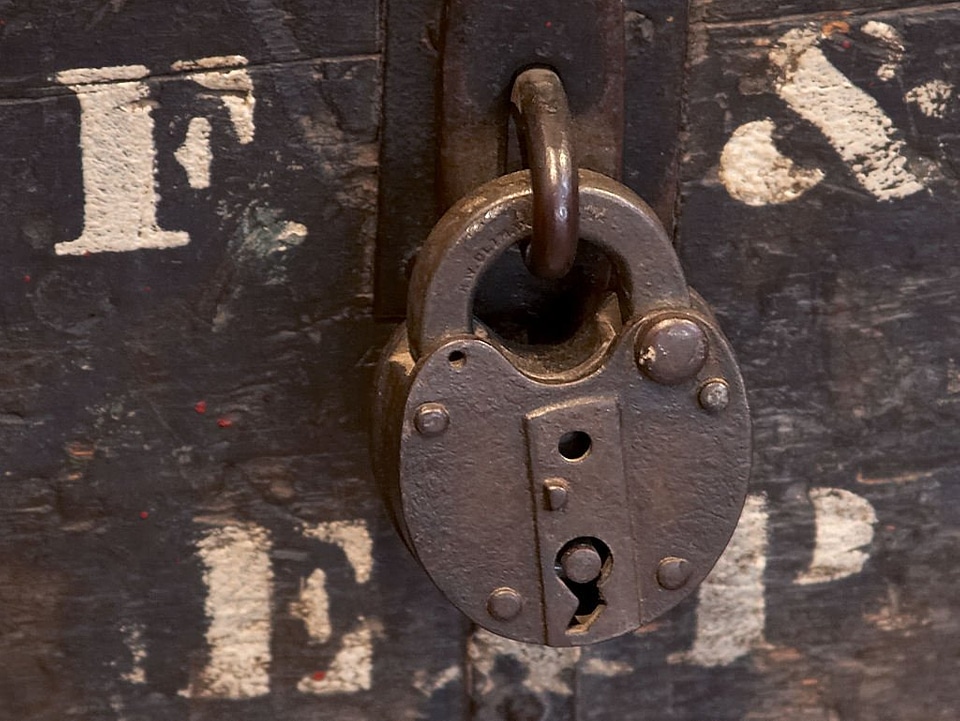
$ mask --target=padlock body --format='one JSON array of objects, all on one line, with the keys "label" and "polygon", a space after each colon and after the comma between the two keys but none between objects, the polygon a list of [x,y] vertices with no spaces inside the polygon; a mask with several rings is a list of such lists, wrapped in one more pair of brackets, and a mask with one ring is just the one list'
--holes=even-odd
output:
[{"label": "padlock body", "polygon": [[[629,322],[591,364],[554,378],[535,377],[517,368],[508,351],[491,338],[457,336],[415,361],[403,329],[396,334],[382,364],[377,394],[377,467],[398,528],[420,563],[450,601],[479,625],[516,640],[562,646],[592,643],[626,633],[657,617],[688,595],[712,568],[736,526],[746,493],[750,461],[750,419],[743,385],[731,348],[707,313],[693,308],[652,313]],[[705,331],[708,353],[699,371],[679,384],[667,385],[653,380],[638,367],[637,350],[646,332],[664,318],[687,319]],[[572,549],[583,539],[599,550],[600,578],[588,584],[574,584],[563,569]],[[721,413],[706,410],[701,399],[704,386],[722,378],[729,396]],[[663,582],[663,563],[683,561],[682,583]],[[507,614],[497,603],[507,597]]]}]

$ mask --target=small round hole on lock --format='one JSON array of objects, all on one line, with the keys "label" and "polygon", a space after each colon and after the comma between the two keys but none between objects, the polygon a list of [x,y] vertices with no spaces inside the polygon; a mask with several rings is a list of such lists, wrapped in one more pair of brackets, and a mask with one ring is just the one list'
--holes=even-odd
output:
[{"label": "small round hole on lock", "polygon": [[558,451],[562,457],[568,461],[574,462],[584,459],[589,453],[592,446],[592,440],[589,434],[583,431],[578,430],[565,433],[560,439],[558,443]]},{"label": "small round hole on lock", "polygon": [[464,367],[466,363],[466,355],[464,351],[460,350],[454,350],[449,353],[448,360],[451,366],[456,369],[460,369]]}]

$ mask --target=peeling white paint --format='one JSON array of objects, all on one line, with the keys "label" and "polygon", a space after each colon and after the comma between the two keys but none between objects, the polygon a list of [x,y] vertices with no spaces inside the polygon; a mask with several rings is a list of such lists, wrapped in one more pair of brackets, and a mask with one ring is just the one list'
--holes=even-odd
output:
[{"label": "peeling white paint", "polygon": [[[244,67],[212,70],[207,68],[222,68],[224,58],[217,57],[190,61],[195,67],[204,69],[188,74],[187,78],[207,89],[217,91],[212,96],[226,107],[240,144],[248,144],[255,139],[255,112],[256,102],[253,82],[248,70]],[[227,56],[235,60],[234,64],[246,65],[246,59],[241,56]]]},{"label": "peeling white paint", "polygon": [[728,665],[764,643],[765,607],[765,592],[764,575],[767,559],[768,537],[768,514],[765,496],[752,494],[747,500],[738,526],[728,546],[711,573],[699,588],[695,642],[690,650],[669,657],[670,663],[691,663],[709,667]]},{"label": "peeling white paint", "polygon": [[564,696],[572,695],[573,670],[582,653],[580,647],[564,648],[555,648],[526,644],[501,637],[482,629],[478,629],[471,635],[467,649],[467,657],[482,686],[481,694],[489,694],[493,689],[493,671],[497,657],[507,656],[516,660],[526,670],[522,685],[535,694],[552,693]]},{"label": "peeling white paint", "polygon": [[301,693],[317,695],[352,693],[370,690],[372,686],[373,670],[373,640],[381,631],[379,623],[360,617],[357,629],[346,635],[339,650],[328,669],[322,673],[315,673],[302,678],[297,687]]},{"label": "peeling white paint", "polygon": [[308,229],[304,224],[293,221],[287,221],[277,236],[278,250],[282,252],[293,246],[297,246],[303,243],[308,234]]},{"label": "peeling white paint", "polygon": [[874,99],[855,85],[830,63],[819,46],[819,31],[813,28],[805,27],[792,30],[782,36],[770,54],[771,60],[780,73],[776,86],[778,94],[794,111],[821,130],[832,146],[851,169],[860,185],[878,199],[887,201],[905,197],[924,190],[924,185],[907,167],[903,141],[897,138],[897,130]]},{"label": "peeling white paint", "polygon": [[103,84],[142,79],[149,75],[149,69],[142,65],[131,65],[129,66],[118,66],[99,68],[81,68],[62,71],[56,74],[56,81],[62,85],[75,86],[90,84]]},{"label": "peeling white paint", "polygon": [[875,525],[877,521],[875,510],[868,500],[844,489],[828,488],[811,489],[809,496],[815,510],[816,540],[813,556],[809,568],[798,576],[794,583],[802,585],[821,583],[845,578],[860,572],[870,555],[863,549],[873,541]]},{"label": "peeling white paint", "polygon": [[211,56],[193,60],[182,60],[174,62],[171,66],[171,70],[175,72],[222,69],[244,67],[248,65],[248,59],[240,55],[227,55],[225,56]]},{"label": "peeling white paint", "polygon": [[725,146],[721,156],[719,176],[725,187],[732,197],[750,206],[759,206],[784,203],[794,200],[819,183],[825,175],[819,168],[806,169],[797,167],[792,160],[781,154],[775,145],[773,135],[775,128],[773,120],[767,118],[745,124],[736,130]]},{"label": "peeling white paint", "polygon": [[591,657],[579,666],[579,672],[589,675],[610,678],[631,675],[635,670],[626,662],[606,660],[596,657]]},{"label": "peeling white paint", "polygon": [[332,543],[342,548],[348,561],[355,571],[356,579],[359,584],[366,584],[370,579],[373,566],[373,543],[366,522],[362,520],[356,521],[338,521],[321,523],[311,526],[305,526],[302,533],[306,536],[327,543]]},{"label": "peeling white paint", "polygon": [[183,143],[175,153],[175,157],[187,174],[189,185],[194,189],[205,189],[210,187],[211,179],[211,168],[213,156],[210,144],[211,124],[206,118],[198,117],[191,120]]},{"label": "peeling white paint", "polygon": [[273,573],[270,559],[271,541],[267,530],[251,524],[236,524],[208,530],[198,545],[198,553],[205,568],[203,579],[206,586],[205,611],[209,621],[206,637],[210,655],[205,667],[192,682],[185,695],[197,698],[245,699],[266,695],[270,692],[271,636],[271,604]]},{"label": "peeling white paint", "polygon": [[886,23],[875,21],[869,21],[861,28],[861,32],[879,41],[887,53],[887,60],[878,69],[876,73],[877,77],[885,82],[892,80],[900,68],[905,52],[905,48],[902,37],[898,30]]},{"label": "peeling white paint", "polygon": [[[149,68],[140,65],[98,68],[82,68],[63,71],[56,75],[57,82],[70,88],[76,94],[80,107],[80,144],[84,197],[84,229],[78,238],[55,245],[57,255],[85,255],[95,253],[174,248],[186,245],[191,240],[187,232],[159,228],[157,217],[159,195],[156,185],[156,146],[152,113],[154,105],[148,84]],[[242,56],[221,56],[174,63],[172,68],[208,91],[202,96],[214,98],[226,108],[239,142],[248,145],[255,138],[255,106],[254,85]],[[186,171],[191,188],[209,188],[212,151],[210,144],[210,124],[207,119],[195,118],[190,121],[186,141],[174,154]]]},{"label": "peeling white paint", "polygon": [[82,255],[90,253],[170,248],[186,245],[190,239],[186,232],[162,230],[158,225],[156,214],[158,196],[155,186],[155,157],[154,124],[148,86],[143,80],[130,81],[126,78],[142,78],[148,70],[143,65],[94,69],[78,69],[59,73],[56,79],[76,93],[81,110],[80,127],[84,197],[84,228],[80,238],[55,245],[57,255]]},{"label": "peeling white paint", "polygon": [[439,690],[459,680],[462,675],[462,668],[458,665],[452,665],[437,674],[430,674],[426,671],[421,669],[414,674],[414,679],[413,684],[416,689],[426,696],[431,696]]},{"label": "peeling white paint", "polygon": [[147,651],[143,639],[143,626],[138,623],[121,624],[120,630],[123,636],[124,642],[130,654],[130,669],[122,674],[121,678],[128,683],[137,684],[146,684],[145,662],[147,658]]},{"label": "peeling white paint", "polygon": [[949,100],[954,96],[955,88],[952,84],[938,79],[930,81],[911,90],[904,95],[905,102],[915,104],[924,115],[931,118],[943,118],[946,114]]},{"label": "peeling white paint", "polygon": [[311,640],[317,643],[326,643],[331,639],[332,629],[329,610],[329,598],[326,586],[326,575],[322,569],[316,569],[305,582],[301,583],[298,599],[292,602],[290,606],[290,614],[303,621]]}]

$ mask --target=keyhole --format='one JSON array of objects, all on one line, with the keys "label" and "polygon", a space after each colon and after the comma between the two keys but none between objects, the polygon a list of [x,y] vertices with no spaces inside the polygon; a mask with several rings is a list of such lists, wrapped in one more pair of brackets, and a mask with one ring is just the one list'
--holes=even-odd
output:
[{"label": "keyhole", "polygon": [[611,572],[613,560],[609,549],[600,539],[583,537],[575,539],[567,543],[557,556],[555,569],[561,579],[578,600],[578,606],[568,625],[567,633],[584,633],[599,616],[606,604],[600,587]]}]

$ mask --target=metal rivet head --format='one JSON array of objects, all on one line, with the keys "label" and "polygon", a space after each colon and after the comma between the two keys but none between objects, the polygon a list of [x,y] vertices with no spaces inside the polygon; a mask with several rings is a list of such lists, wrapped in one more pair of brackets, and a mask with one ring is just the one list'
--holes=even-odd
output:
[{"label": "metal rivet head", "polygon": [[488,598],[487,605],[488,613],[494,618],[503,621],[507,621],[511,620],[519,615],[523,606],[523,598],[518,592],[511,588],[507,587],[502,587],[493,591]]},{"label": "metal rivet head", "polygon": [[590,583],[599,577],[603,566],[603,561],[598,551],[591,545],[585,543],[575,545],[565,551],[560,560],[560,564],[564,577],[575,583],[582,584]]},{"label": "metal rivet head", "polygon": [[670,318],[657,322],[642,335],[637,346],[637,362],[642,371],[653,380],[664,385],[677,385],[694,377],[701,369],[706,361],[708,348],[705,334],[702,328],[694,321],[682,318]]},{"label": "metal rivet head", "polygon": [[447,430],[450,422],[448,411],[442,403],[431,402],[423,404],[417,409],[414,420],[417,429],[419,433],[425,436],[436,436],[441,434]]},{"label": "metal rivet head", "polygon": [[699,391],[698,398],[700,404],[702,408],[710,413],[719,413],[726,409],[730,401],[730,391],[728,383],[721,379],[712,379],[704,384]]},{"label": "metal rivet head", "polygon": [[657,574],[657,579],[660,586],[667,590],[677,590],[683,587],[689,580],[693,571],[693,566],[686,559],[674,557],[669,557],[664,559],[660,562]]},{"label": "metal rivet head", "polygon": [[558,511],[565,507],[568,499],[569,487],[566,481],[560,478],[550,478],[543,482],[547,508],[552,511]]}]

